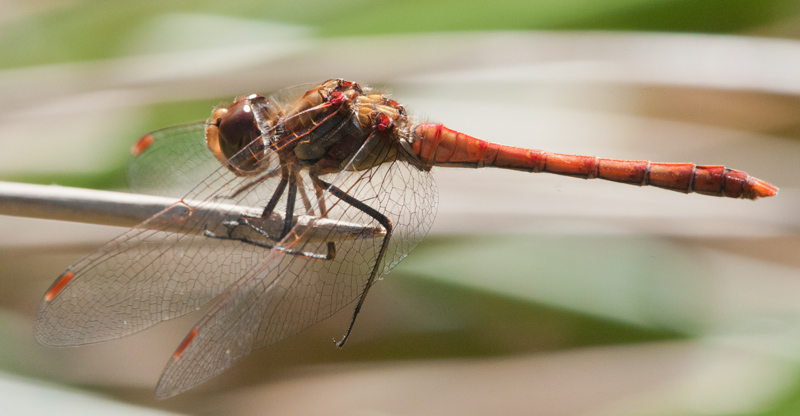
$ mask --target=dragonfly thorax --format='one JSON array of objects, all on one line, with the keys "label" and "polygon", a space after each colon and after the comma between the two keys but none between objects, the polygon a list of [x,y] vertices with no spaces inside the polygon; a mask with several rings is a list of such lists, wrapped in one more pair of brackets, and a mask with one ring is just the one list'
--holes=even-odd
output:
[{"label": "dragonfly thorax", "polygon": [[230,106],[215,109],[206,127],[206,142],[215,157],[236,175],[243,176],[264,169],[263,162],[270,159],[269,154],[278,154],[282,163],[312,166],[318,173],[331,173],[343,170],[366,170],[395,160],[400,142],[411,123],[402,105],[380,93],[361,88],[357,83],[334,79],[308,91],[289,105],[255,94],[239,97]]},{"label": "dragonfly thorax", "polygon": [[403,106],[381,94],[372,92],[368,89],[362,89],[357,83],[334,79],[306,92],[294,106],[286,108],[284,130],[290,132],[283,141],[293,151],[293,155],[301,164],[313,165],[318,173],[329,173],[345,170],[366,170],[395,159],[398,142],[397,130],[408,122]]}]

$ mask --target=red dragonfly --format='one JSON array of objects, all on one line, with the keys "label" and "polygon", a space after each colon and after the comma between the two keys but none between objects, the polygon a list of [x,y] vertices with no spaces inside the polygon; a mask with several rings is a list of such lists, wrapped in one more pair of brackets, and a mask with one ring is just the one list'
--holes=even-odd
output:
[{"label": "red dragonfly", "polygon": [[[751,199],[776,195],[778,189],[743,172],[723,167],[608,159],[551,153],[495,144],[431,123],[415,124],[401,104],[354,82],[335,79],[296,94],[293,100],[251,94],[237,98],[230,107],[215,109],[207,121],[160,130],[143,136],[132,149],[145,166],[140,173],[158,178],[214,164],[216,168],[178,202],[113,240],[67,269],[46,292],[36,317],[35,334],[39,343],[56,346],[79,345],[115,339],[196,310],[216,298],[216,302],[185,338],[167,363],[155,393],[160,397],[175,395],[220,373],[253,351],[291,336],[355,302],[352,318],[338,346],[345,344],[371,285],[398,264],[428,232],[434,218],[438,198],[431,167],[493,167],[532,172],[547,172],[589,179],[596,178],[637,185],[651,185],[679,192]],[[222,210],[226,216],[209,215],[212,210]],[[310,235],[325,224],[322,235]],[[363,225],[362,231],[350,231],[353,225]],[[165,170],[151,171],[159,163]]]}]

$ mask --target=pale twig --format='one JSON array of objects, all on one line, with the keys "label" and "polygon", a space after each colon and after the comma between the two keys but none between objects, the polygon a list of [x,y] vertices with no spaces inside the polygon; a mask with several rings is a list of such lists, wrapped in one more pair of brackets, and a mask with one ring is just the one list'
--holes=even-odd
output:
[{"label": "pale twig", "polygon": [[[201,204],[194,201],[180,201],[164,197],[67,187],[0,182],[0,215],[16,216],[128,227],[134,227],[156,214],[170,207],[177,208],[175,216],[181,211],[192,213],[183,220],[175,223],[175,227],[165,227],[165,231],[224,234],[224,222],[246,217],[251,224],[268,234],[279,235],[283,226],[283,214],[275,212],[267,219],[260,219],[261,209],[257,207],[245,207],[222,202]],[[339,241],[351,239],[381,237],[385,232],[382,227],[362,225],[309,216],[300,216],[295,219],[296,233],[308,241]]]}]

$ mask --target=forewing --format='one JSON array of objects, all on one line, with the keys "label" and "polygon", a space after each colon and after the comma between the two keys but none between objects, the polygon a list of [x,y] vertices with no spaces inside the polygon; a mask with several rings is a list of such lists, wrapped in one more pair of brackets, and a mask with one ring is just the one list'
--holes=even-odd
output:
[{"label": "forewing", "polygon": [[[173,318],[196,310],[219,294],[254,266],[262,263],[269,250],[236,241],[210,237],[204,234],[211,231],[224,234],[224,221],[239,217],[243,208],[252,207],[258,214],[276,186],[275,178],[265,179],[256,187],[252,186],[232,197],[250,178],[235,177],[225,166],[219,167],[180,201],[113,240],[69,268],[48,290],[37,314],[34,332],[38,341],[47,345],[78,345],[109,340],[137,332],[163,320]],[[273,154],[264,157],[263,166],[277,166],[277,156]]]},{"label": "forewing", "polygon": [[134,155],[128,167],[128,182],[131,189],[137,193],[177,197],[183,196],[221,165],[208,149],[205,140],[205,122],[196,122],[171,127],[155,131],[142,137],[133,148]]},{"label": "forewing", "polygon": [[[198,323],[167,364],[156,391],[158,396],[165,397],[181,392],[223,371],[255,349],[280,341],[328,317],[357,299],[363,292],[376,261],[383,240],[381,236],[372,238],[358,238],[335,243],[336,251],[334,260],[319,260],[296,254],[292,255],[275,251],[232,286],[203,320]],[[323,178],[388,217],[393,222],[393,232],[385,258],[378,270],[378,276],[386,273],[408,254],[427,232],[434,218],[437,201],[436,188],[431,173],[417,169],[402,160],[361,172],[343,172],[328,178]],[[323,197],[309,208],[297,208],[297,212],[319,213],[322,204],[327,208],[327,217],[332,220],[374,226],[380,225],[374,218],[325,191]],[[291,234],[281,245],[287,249],[308,253],[326,253],[328,244],[296,241]],[[308,190],[315,188],[306,178],[303,187]]]}]

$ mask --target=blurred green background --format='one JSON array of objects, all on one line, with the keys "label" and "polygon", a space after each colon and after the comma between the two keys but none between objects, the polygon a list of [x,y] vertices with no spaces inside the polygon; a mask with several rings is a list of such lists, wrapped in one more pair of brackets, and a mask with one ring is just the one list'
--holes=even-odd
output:
[{"label": "blurred green background", "polygon": [[69,349],[44,348],[33,341],[32,322],[42,293],[63,269],[122,231],[114,228],[0,216],[0,332],[0,408],[4,413],[153,414],[317,414],[794,415],[800,407],[800,226],[797,165],[800,147],[800,2],[794,1],[559,0],[478,2],[474,1],[77,1],[5,1],[0,24],[0,180],[124,190],[129,148],[146,131],[208,117],[214,106],[240,95],[342,77],[384,89],[423,120],[435,120],[470,134],[504,144],[605,157],[728,165],[781,186],[779,197],[756,202],[725,200],[567,178],[485,170],[436,170],[440,191],[439,215],[428,238],[371,292],[348,346],[338,351],[328,340],[341,335],[350,315],[349,309],[297,336],[255,354],[217,378],[175,398],[156,402],[152,393],[163,365],[198,315],[167,322],[135,336],[105,344]]}]

